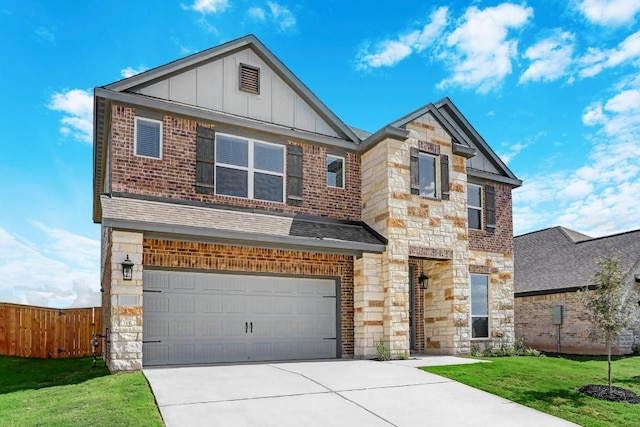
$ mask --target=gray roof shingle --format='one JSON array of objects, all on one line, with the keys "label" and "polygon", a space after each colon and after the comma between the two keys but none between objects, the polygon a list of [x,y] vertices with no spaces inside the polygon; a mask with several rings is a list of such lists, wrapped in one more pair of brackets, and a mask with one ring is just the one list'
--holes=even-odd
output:
[{"label": "gray roof shingle", "polygon": [[596,260],[615,255],[619,261],[619,267],[630,275],[635,276],[640,272],[640,230],[633,231],[597,238],[593,238],[563,227],[555,227],[514,237],[515,272],[515,294],[540,293],[551,293],[563,289],[576,289],[589,285],[594,274],[599,269]]},{"label": "gray roof shingle", "polygon": [[101,195],[103,225],[159,233],[184,235],[207,238],[248,242],[272,243],[282,246],[318,247],[326,250],[361,251],[384,252],[385,243],[361,224],[316,217],[302,217],[293,215],[268,213],[182,204],[136,198],[121,197]]}]

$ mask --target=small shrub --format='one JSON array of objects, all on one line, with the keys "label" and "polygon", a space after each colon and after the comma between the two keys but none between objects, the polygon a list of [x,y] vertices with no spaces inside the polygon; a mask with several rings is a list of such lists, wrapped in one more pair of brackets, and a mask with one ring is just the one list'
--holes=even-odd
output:
[{"label": "small shrub", "polygon": [[520,338],[511,344],[504,340],[501,340],[497,345],[491,341],[485,341],[482,349],[479,343],[472,343],[470,350],[471,356],[478,357],[503,357],[526,356],[533,356],[537,357],[542,356],[540,352],[534,349],[528,348],[524,345],[524,340]]},{"label": "small shrub", "polygon": [[383,361],[389,361],[391,358],[391,354],[390,350],[386,347],[382,339],[380,341],[376,343],[376,348],[378,360]]}]

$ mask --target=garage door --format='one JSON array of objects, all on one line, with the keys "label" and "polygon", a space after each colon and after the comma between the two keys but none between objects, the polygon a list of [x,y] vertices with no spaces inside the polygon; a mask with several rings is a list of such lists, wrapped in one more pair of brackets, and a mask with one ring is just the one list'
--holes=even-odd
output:
[{"label": "garage door", "polygon": [[323,358],[333,358],[337,356],[336,315],[336,281],[331,279],[286,278],[224,274],[153,271],[145,271],[143,276],[144,284],[143,315],[143,364],[147,366],[158,365]]}]

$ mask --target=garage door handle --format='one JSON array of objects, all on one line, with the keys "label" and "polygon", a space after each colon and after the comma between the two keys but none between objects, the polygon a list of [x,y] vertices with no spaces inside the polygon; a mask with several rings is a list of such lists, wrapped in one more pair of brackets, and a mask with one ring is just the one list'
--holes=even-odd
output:
[{"label": "garage door handle", "polygon": [[249,332],[248,331],[248,322],[245,322],[245,333]]},{"label": "garage door handle", "polygon": [[253,333],[253,325],[251,321],[250,324],[250,332]]}]

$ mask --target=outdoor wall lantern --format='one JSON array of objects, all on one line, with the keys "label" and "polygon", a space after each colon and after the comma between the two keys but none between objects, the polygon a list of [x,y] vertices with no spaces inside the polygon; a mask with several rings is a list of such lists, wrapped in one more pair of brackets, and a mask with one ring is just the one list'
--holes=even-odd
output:
[{"label": "outdoor wall lantern", "polygon": [[122,267],[123,277],[124,280],[131,281],[132,279],[132,275],[134,263],[130,260],[128,255],[127,253],[126,259],[121,263]]},{"label": "outdoor wall lantern", "polygon": [[418,278],[418,281],[421,289],[423,290],[427,288],[429,279],[427,275],[423,272],[421,272]]}]

